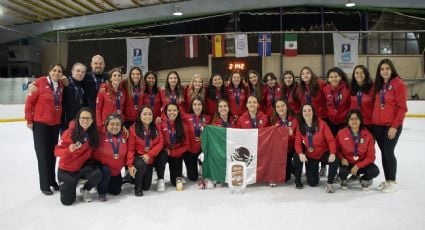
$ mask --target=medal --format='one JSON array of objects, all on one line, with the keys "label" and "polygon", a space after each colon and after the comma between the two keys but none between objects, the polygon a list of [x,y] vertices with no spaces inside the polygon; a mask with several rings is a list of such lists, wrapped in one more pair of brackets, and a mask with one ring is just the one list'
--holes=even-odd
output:
[{"label": "medal", "polygon": [[121,110],[119,110],[115,111],[119,114],[121,114]]},{"label": "medal", "polygon": [[384,104],[380,104],[380,109],[384,109]]},{"label": "medal", "polygon": [[262,120],[259,120],[259,124],[262,125],[263,121],[262,123]]},{"label": "medal", "polygon": [[77,148],[80,148],[82,144],[80,143],[82,142],[76,142],[75,144]]},{"label": "medal", "polygon": [[150,147],[145,147],[144,150],[146,152],[148,152],[150,149]]},{"label": "medal", "polygon": [[308,148],[309,152],[313,152],[314,150],[314,148],[312,147],[310,147]]},{"label": "medal", "polygon": [[114,154],[113,157],[115,160],[119,159],[119,155],[118,154]]},{"label": "medal", "polygon": [[126,142],[126,141],[123,137],[122,142],[124,145]]},{"label": "medal", "polygon": [[365,141],[362,137],[360,140],[361,145],[362,143],[363,145]]},{"label": "medal", "polygon": [[199,137],[195,137],[195,141],[198,141],[196,142],[200,141],[200,138]]},{"label": "medal", "polygon": [[134,109],[137,110],[138,110],[138,105],[134,105]]},{"label": "medal", "polygon": [[353,158],[356,162],[359,158],[358,156],[354,156]]},{"label": "medal", "polygon": [[58,110],[61,108],[59,106],[55,106],[55,110],[59,111]]},{"label": "medal", "polygon": [[288,123],[288,127],[291,127],[292,126],[292,122],[289,121]]},{"label": "medal", "polygon": [[392,85],[389,85],[388,90],[392,91],[390,90],[392,90]]}]

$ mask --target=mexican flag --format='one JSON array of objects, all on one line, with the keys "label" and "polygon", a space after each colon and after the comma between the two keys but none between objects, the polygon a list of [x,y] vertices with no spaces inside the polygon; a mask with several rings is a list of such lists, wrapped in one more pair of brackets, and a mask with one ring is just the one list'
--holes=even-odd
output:
[{"label": "mexican flag", "polygon": [[269,127],[258,129],[242,129],[224,128],[212,126],[207,126],[202,133],[202,147],[204,154],[204,161],[202,167],[202,174],[204,178],[222,182],[227,182],[227,165],[233,161],[242,161],[246,163],[247,167],[247,184],[266,182],[283,183],[285,179],[286,167],[288,132],[286,128],[276,127]]},{"label": "mexican flag", "polygon": [[289,33],[287,34],[285,34],[285,56],[297,56],[297,34]]}]

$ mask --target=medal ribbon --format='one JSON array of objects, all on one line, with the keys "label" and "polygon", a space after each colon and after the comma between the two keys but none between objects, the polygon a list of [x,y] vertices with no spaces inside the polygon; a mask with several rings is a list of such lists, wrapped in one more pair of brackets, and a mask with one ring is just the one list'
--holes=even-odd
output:
[{"label": "medal ribbon", "polygon": [[137,110],[138,106],[138,104],[140,93],[140,88],[138,87],[134,87],[133,89],[134,105],[135,110]]},{"label": "medal ribbon", "polygon": [[273,87],[269,87],[269,92],[272,104],[271,102],[272,107],[275,103],[275,89]]},{"label": "medal ribbon", "polygon": [[385,99],[384,97],[389,85],[389,83],[385,83],[383,89],[380,90],[380,104],[382,108],[385,104]]},{"label": "medal ribbon", "polygon": [[172,131],[171,126],[169,121],[167,119],[167,125],[169,137],[170,139],[170,143],[171,147],[174,147],[176,136],[176,130]]},{"label": "medal ribbon", "polygon": [[115,145],[115,144],[112,137],[113,137],[109,132],[108,135],[108,139],[110,143],[113,150],[113,154],[115,158],[116,157],[119,155],[119,151],[121,139],[121,131],[118,136],[117,143],[117,145]]},{"label": "medal ribbon", "polygon": [[360,140],[361,133],[360,129],[359,132],[356,137],[356,135],[355,135],[351,129],[350,128],[350,132],[354,142],[354,153],[353,151],[354,157],[357,157],[358,155],[358,147]]},{"label": "medal ribbon", "polygon": [[145,148],[150,148],[150,132],[148,127],[148,131],[147,129],[146,131],[144,127],[144,134],[145,144]]},{"label": "medal ribbon", "polygon": [[333,102],[336,109],[338,109],[340,104],[341,98],[342,98],[341,89],[337,90],[339,91],[333,91]]},{"label": "medal ribbon", "polygon": [[92,72],[92,77],[95,83],[95,84],[96,91],[98,91],[100,85],[100,81],[98,81],[94,72]]},{"label": "medal ribbon", "polygon": [[257,128],[257,114],[254,119],[250,117],[251,125],[252,128]]},{"label": "medal ribbon", "polygon": [[199,118],[199,123],[197,122],[195,114],[192,114],[192,121],[194,128],[195,133],[195,137],[199,138],[201,134],[202,122],[202,114]]},{"label": "medal ribbon", "polygon": [[234,95],[236,100],[236,104],[238,108],[240,105],[240,89],[238,88],[234,88]]},{"label": "medal ribbon", "polygon": [[115,92],[116,94],[116,111],[120,111],[120,104],[121,106],[120,100],[121,96],[121,92]]},{"label": "medal ribbon", "polygon": [[149,99],[150,107],[153,108],[154,106],[155,94],[154,96],[153,91],[151,87],[149,89]]},{"label": "medal ribbon", "polygon": [[311,104],[311,99],[312,101],[311,96],[309,90],[309,89],[307,86],[305,91],[306,99],[307,103]]},{"label": "medal ribbon", "polygon": [[175,104],[176,104],[177,98],[176,94],[174,90],[171,90],[171,92],[169,96],[171,102]]},{"label": "medal ribbon", "polygon": [[49,86],[52,91],[52,92],[54,99],[55,108],[59,108],[60,104],[61,91],[60,90],[59,84],[58,82],[58,86],[55,92],[53,82],[50,77],[49,78],[49,84],[50,82]]},{"label": "medal ribbon", "polygon": [[81,86],[77,86],[72,77],[70,77],[69,76],[70,86],[74,88],[76,100],[78,102],[81,104],[83,104],[83,100],[81,99],[83,99],[84,91]]},{"label": "medal ribbon", "polygon": [[313,148],[314,150],[313,143],[313,138],[314,134],[313,132],[313,128],[311,128],[307,126],[306,125],[307,132],[308,142],[309,148]]},{"label": "medal ribbon", "polygon": [[361,109],[362,97],[363,93],[359,90],[357,93],[357,107],[360,111]]}]

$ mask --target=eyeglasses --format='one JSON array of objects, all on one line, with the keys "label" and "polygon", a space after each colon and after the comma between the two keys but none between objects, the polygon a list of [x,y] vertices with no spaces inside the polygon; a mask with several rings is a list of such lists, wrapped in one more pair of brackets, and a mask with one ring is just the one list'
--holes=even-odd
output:
[{"label": "eyeglasses", "polygon": [[90,117],[80,117],[79,120],[84,121],[85,120],[89,121],[93,119]]}]

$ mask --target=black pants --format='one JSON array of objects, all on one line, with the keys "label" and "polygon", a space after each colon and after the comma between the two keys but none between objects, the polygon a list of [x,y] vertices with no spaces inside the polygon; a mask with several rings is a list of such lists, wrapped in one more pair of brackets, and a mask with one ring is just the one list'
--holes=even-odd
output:
[{"label": "black pants", "polygon": [[164,179],[165,166],[167,162],[168,156],[166,152],[165,151],[161,151],[155,159],[152,165],[149,165],[145,163],[145,162],[140,155],[136,154],[135,153],[134,164],[135,168],[137,169],[135,177],[135,185],[136,189],[141,188],[144,190],[149,190],[152,183],[152,179],[153,169],[154,166],[157,172],[158,179]]},{"label": "black pants", "polygon": [[200,153],[201,152],[197,153],[186,152],[183,156],[184,162],[186,166],[187,176],[189,180],[193,181],[197,181],[198,177],[199,177],[198,172],[198,157]]},{"label": "black pants", "polygon": [[373,135],[375,135],[375,131],[374,130],[375,126],[373,125],[364,125],[364,127],[368,129],[369,132]]},{"label": "black pants", "polygon": [[121,175],[113,176],[111,176],[111,172],[109,167],[105,165],[100,165],[99,169],[101,170],[102,174],[102,179],[98,185],[97,188],[99,194],[104,194],[109,193],[113,195],[117,195],[121,193],[122,178]]},{"label": "black pants", "polygon": [[54,154],[54,150],[55,146],[58,142],[59,132],[59,125],[56,126],[52,126],[37,122],[33,122],[33,131],[34,145],[38,163],[40,190],[45,191],[50,190],[50,186],[52,186],[56,183],[55,176],[55,170],[56,158]]},{"label": "black pants", "polygon": [[96,165],[92,164],[86,164],[79,170],[75,172],[70,172],[62,169],[58,169],[58,175],[60,194],[60,198],[63,205],[70,205],[75,202],[76,198],[76,189],[79,179],[82,178],[87,179],[87,181],[84,185],[84,189],[90,190],[94,187],[99,184],[102,179],[102,173],[100,169]]},{"label": "black pants", "polygon": [[177,158],[173,158],[175,157],[168,156],[169,169],[170,173],[170,181],[174,187],[175,185],[176,187],[176,178],[178,177],[182,177],[182,173],[183,157]]},{"label": "black pants", "polygon": [[328,124],[329,127],[334,137],[336,137],[337,134],[339,130],[347,126],[347,124],[346,123],[338,124],[334,124],[334,123],[329,121]]},{"label": "black pants", "polygon": [[286,171],[285,182],[291,179],[291,174],[295,173],[294,172],[293,157],[295,153],[296,152],[290,151],[288,151],[287,156],[286,167]]},{"label": "black pants", "polygon": [[400,135],[402,131],[402,125],[398,128],[394,139],[390,140],[388,137],[388,131],[390,127],[384,126],[375,126],[375,138],[381,151],[382,157],[382,161],[385,178],[387,180],[396,181],[397,161],[394,151]]},{"label": "black pants", "polygon": [[[327,162],[328,165],[329,163],[328,176],[327,183],[332,184],[338,169],[339,163],[339,161],[337,157],[336,157],[334,162],[328,162],[329,154],[330,156],[329,152],[324,154],[323,155],[320,160],[318,160],[307,158],[309,160],[305,163],[306,167],[306,171],[307,183],[311,186],[313,187],[317,185],[319,181],[319,162]],[[301,183],[301,176],[303,168],[303,164],[300,160],[298,154],[294,154],[294,160],[293,160],[295,176],[295,182],[297,183]]]},{"label": "black pants", "polygon": [[136,122],[135,121],[125,120],[124,123],[124,127],[128,128],[126,129],[129,130],[131,126],[132,125]]},{"label": "black pants", "polygon": [[[370,164],[365,167],[358,170],[357,175],[362,175],[361,178],[363,180],[369,180],[375,178],[379,175],[379,169],[374,163]],[[339,176],[341,179],[342,180],[346,180],[348,175],[351,171],[351,169],[354,165],[352,164],[350,164],[346,166],[341,165],[339,169]]]}]

